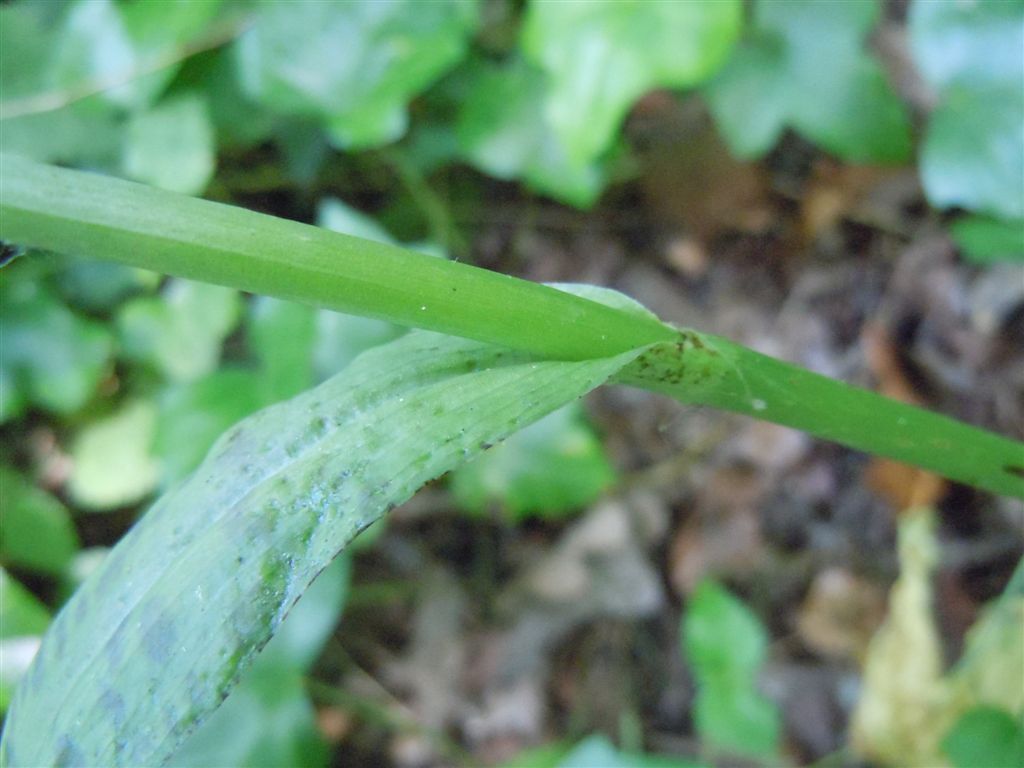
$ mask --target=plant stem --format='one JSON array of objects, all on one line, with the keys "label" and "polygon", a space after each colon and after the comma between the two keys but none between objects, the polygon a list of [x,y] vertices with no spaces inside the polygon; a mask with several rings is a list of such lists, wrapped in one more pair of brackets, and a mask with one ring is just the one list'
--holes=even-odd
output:
[{"label": "plant stem", "polygon": [[547,287],[463,264],[412,253],[404,249],[234,207],[195,199],[108,177],[42,165],[5,154],[0,157],[0,238],[20,245],[112,261],[189,278],[492,343],[555,359],[580,360],[607,357],[655,342],[672,340],[676,334],[658,321],[633,315]]},{"label": "plant stem", "polygon": [[663,393],[687,403],[709,405],[784,424],[854,448],[914,464],[956,480],[995,492],[1024,498],[1024,444],[829,379],[709,335],[674,329],[650,317],[614,308],[545,286],[457,263],[225,205],[194,199],[107,177],[42,165],[0,154],[0,238],[21,245],[107,260],[501,345],[545,358],[581,360],[605,357],[658,344],[659,359],[645,355],[624,370],[618,381]]}]

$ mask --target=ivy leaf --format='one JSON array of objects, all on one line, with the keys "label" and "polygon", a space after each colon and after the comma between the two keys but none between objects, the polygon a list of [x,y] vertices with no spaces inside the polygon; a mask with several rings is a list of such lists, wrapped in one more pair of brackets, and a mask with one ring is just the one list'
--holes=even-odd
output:
[{"label": "ivy leaf", "polygon": [[136,400],[127,403],[116,413],[87,425],[77,436],[71,450],[73,465],[68,485],[68,492],[77,505],[90,510],[106,510],[140,501],[153,491],[159,481],[159,467],[151,453],[157,418],[156,407],[148,401]]},{"label": "ivy leaf", "polygon": [[756,690],[756,678],[766,653],[767,639],[765,630],[755,615],[740,601],[714,582],[704,580],[691,595],[682,626],[683,648],[697,678],[696,725],[699,735],[715,748],[763,757],[777,753],[779,744],[780,716],[777,708]]},{"label": "ivy leaf", "polygon": [[194,380],[212,371],[219,360],[222,341],[235,326],[239,317],[241,304],[238,292],[231,289],[181,279],[171,281],[160,296],[134,299],[123,305],[117,316],[116,322],[124,353],[130,359],[148,363],[169,379],[177,381]]},{"label": "ivy leaf", "polygon": [[128,121],[123,156],[123,169],[126,176],[171,191],[196,195],[203,192],[213,174],[215,166],[215,153],[213,129],[204,98],[196,93],[175,95],[146,110],[137,113]]},{"label": "ivy leaf", "polygon": [[73,92],[77,89],[102,89],[102,98],[119,106],[136,109],[144,107],[154,102],[180,68],[180,63],[167,64],[152,71],[157,63],[163,64],[177,49],[204,32],[219,10],[220,0],[193,2],[189,0],[165,0],[159,3],[118,4],[108,0],[80,0],[68,6],[50,73],[51,87]]},{"label": "ivy leaf", "polygon": [[0,146],[3,150],[44,161],[85,162],[105,168],[116,158],[119,147],[120,132],[115,110],[98,98],[87,98],[56,109],[38,110],[37,98],[45,102],[52,86],[48,76],[50,59],[59,46],[59,31],[45,3],[27,4],[0,5],[0,121]]},{"label": "ivy leaf", "polygon": [[61,414],[71,413],[83,406],[93,393],[106,370],[112,352],[112,340],[104,327],[74,314],[52,296],[38,280],[22,280],[16,275],[5,276],[0,286],[0,326],[3,330],[3,353],[0,365],[3,381],[3,415],[8,418],[17,414],[27,401]]},{"label": "ivy leaf", "polygon": [[978,2],[974,3],[914,3],[910,13],[910,34],[912,51],[924,77],[939,93],[939,104],[930,118],[921,158],[921,175],[929,200],[938,207],[957,206],[1004,219],[1024,219],[1024,142],[1020,127],[1024,122],[1024,2]]},{"label": "ivy leaf", "polygon": [[992,707],[977,707],[963,714],[944,739],[942,745],[943,752],[948,756],[955,768],[973,768],[977,766],[1008,767],[1024,765],[1024,723],[1002,710]]},{"label": "ivy leaf", "polygon": [[858,163],[902,163],[909,158],[911,146],[910,126],[906,110],[887,82],[882,68],[866,53],[865,40],[877,20],[881,6],[874,0],[846,3],[820,3],[807,0],[772,2],[757,0],[747,36],[727,65],[703,90],[718,125],[734,153],[743,158],[757,158],[771,149],[788,126],[841,158]]},{"label": "ivy leaf", "polygon": [[474,81],[464,99],[457,126],[460,151],[476,167],[498,178],[509,180],[523,179],[532,189],[584,209],[595,204],[607,180],[606,162],[600,159],[578,164],[571,163],[565,146],[557,135],[544,111],[548,80],[543,72],[518,59],[501,66],[484,63],[479,65]]},{"label": "ivy leaf", "polygon": [[590,390],[638,354],[577,362],[539,361],[509,350],[425,332],[416,332],[368,352],[332,380],[294,399],[256,414],[223,435],[198,471],[163,497],[119,543],[58,616],[44,640],[34,668],[13,701],[0,747],[4,764],[77,763],[113,765],[157,764],[170,756],[193,725],[217,705],[319,571],[358,533],[428,480],[448,471],[481,449]]},{"label": "ivy leaf", "polygon": [[57,499],[31,483],[12,468],[0,465],[0,507],[3,511],[3,525],[0,534],[0,557],[6,565],[13,565],[56,575],[62,574],[80,545],[68,511]]},{"label": "ivy leaf", "polygon": [[236,47],[241,81],[247,93],[258,102],[280,113],[321,117],[327,122],[331,138],[341,147],[349,149],[381,145],[400,138],[407,126],[406,103],[463,57],[476,22],[477,5],[469,0],[439,0],[427,3],[405,0],[383,3],[326,3],[313,0],[279,0],[260,4],[256,21],[241,37]]},{"label": "ivy leaf", "polygon": [[660,87],[679,88],[695,86],[705,80],[724,62],[739,33],[743,5],[735,0],[721,0],[713,3],[674,2],[534,2],[529,5],[524,23],[522,47],[528,58],[549,73],[552,87],[545,101],[545,113],[568,156],[570,166],[583,167],[609,148],[625,115],[634,102],[647,91]]},{"label": "ivy leaf", "polygon": [[508,440],[455,471],[451,479],[451,487],[457,503],[469,510],[480,512],[491,502],[499,502],[505,512],[516,520],[534,514],[553,517],[586,506],[614,483],[615,473],[597,436],[586,421],[583,409],[576,403],[556,411],[512,436]]}]

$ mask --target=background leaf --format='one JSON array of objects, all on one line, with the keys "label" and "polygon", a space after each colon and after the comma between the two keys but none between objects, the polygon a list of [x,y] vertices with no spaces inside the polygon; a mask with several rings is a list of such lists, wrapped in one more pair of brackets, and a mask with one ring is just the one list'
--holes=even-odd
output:
[{"label": "background leaf", "polygon": [[778,2],[756,1],[749,32],[733,58],[703,91],[716,121],[733,152],[742,157],[759,157],[772,148],[788,126],[846,160],[863,163],[899,163],[909,158],[911,146],[910,127],[906,110],[887,82],[882,69],[865,50],[866,38],[878,18],[880,5],[874,0],[845,3],[822,3],[806,0]]},{"label": "background leaf", "polygon": [[91,510],[104,510],[126,505],[140,501],[156,488],[159,478],[159,467],[151,452],[157,420],[157,409],[153,403],[145,400],[134,400],[127,403],[116,413],[92,423],[79,432],[72,447],[73,465],[67,491],[78,505]]},{"label": "background leaf", "polygon": [[697,681],[696,728],[704,740],[717,749],[763,757],[778,753],[780,733],[780,715],[775,705],[761,695],[756,689],[757,675],[766,655],[767,635],[761,623],[742,603],[717,584],[706,580],[697,587],[690,597],[682,624],[683,650],[693,669]]},{"label": "background leaf", "polygon": [[425,4],[408,0],[384,3],[325,3],[308,0],[262,3],[254,26],[243,35],[237,46],[240,78],[248,94],[258,102],[281,113],[324,117],[334,142],[345,148],[374,146],[394,141],[406,131],[405,105],[410,98],[462,58],[476,21],[476,4],[465,0],[442,0]]},{"label": "background leaf", "polygon": [[0,464],[0,506],[3,524],[0,530],[0,559],[6,567],[12,565],[57,575],[62,573],[79,547],[78,537],[68,511],[57,499],[31,483],[12,468]]},{"label": "background leaf", "polygon": [[1024,763],[1024,725],[1004,711],[990,707],[978,707],[967,712],[960,718],[943,740],[942,749],[956,768],[973,768],[977,766],[989,766],[993,768],[1013,768]]},{"label": "background leaf", "polygon": [[481,62],[461,107],[457,129],[461,153],[481,170],[503,179],[522,178],[535,190],[579,207],[589,207],[598,199],[607,179],[606,164],[594,157],[576,164],[570,160],[566,146],[555,132],[544,108],[548,90],[547,79],[542,71],[518,59],[499,66]]},{"label": "background leaf", "polygon": [[713,3],[675,2],[532,2],[528,7],[523,30],[522,47],[528,58],[546,71],[552,80],[544,111],[567,154],[569,167],[581,168],[608,149],[619,126],[632,104],[644,93],[658,87],[682,88],[697,85],[722,65],[738,34],[743,6],[733,0],[722,0]]},{"label": "background leaf", "polygon": [[521,519],[531,515],[554,516],[587,506],[615,482],[615,473],[597,436],[587,422],[582,408],[576,403],[560,409],[518,432],[502,444],[491,449],[451,474],[451,487],[456,501],[465,508],[480,513],[491,503],[496,503],[513,519]]},{"label": "background leaf", "polygon": [[3,404],[0,408],[5,418],[17,413],[27,401],[59,413],[69,413],[83,406],[96,389],[107,368],[112,349],[110,334],[103,326],[72,313],[37,280],[8,280],[6,274],[0,282],[0,322],[3,328],[3,355],[0,364],[4,380]]},{"label": "background leaf", "polygon": [[959,206],[1005,219],[1024,219],[1024,140],[1019,127],[1024,123],[1024,4],[1016,0],[1009,2],[942,3],[917,2],[911,7],[909,28],[912,51],[922,74],[939,93],[939,103],[931,116],[921,157],[921,176],[931,204],[941,207]]},{"label": "background leaf", "polygon": [[117,317],[117,325],[124,353],[127,357],[148,363],[170,380],[191,381],[215,369],[220,356],[222,341],[238,322],[241,307],[238,292],[227,288],[185,280],[171,280],[160,296],[134,299],[121,307]]},{"label": "background leaf", "polygon": [[136,113],[127,124],[123,161],[124,174],[133,179],[176,192],[197,195],[203,192],[215,171],[215,153],[213,129],[206,107],[205,99],[198,93],[176,95],[147,110]]}]

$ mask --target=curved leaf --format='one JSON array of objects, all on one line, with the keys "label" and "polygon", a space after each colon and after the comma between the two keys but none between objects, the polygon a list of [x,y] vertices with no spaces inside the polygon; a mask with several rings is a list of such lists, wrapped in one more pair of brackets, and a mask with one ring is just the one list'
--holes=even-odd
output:
[{"label": "curved leaf", "polygon": [[337,377],[292,400],[257,413],[225,434],[195,474],[161,499],[113,551],[57,617],[11,707],[0,751],[3,765],[155,765],[168,757],[196,723],[216,708],[307,586],[354,536],[422,485],[494,442],[595,387],[636,354],[578,362],[538,361],[505,349],[419,331],[363,355]]}]

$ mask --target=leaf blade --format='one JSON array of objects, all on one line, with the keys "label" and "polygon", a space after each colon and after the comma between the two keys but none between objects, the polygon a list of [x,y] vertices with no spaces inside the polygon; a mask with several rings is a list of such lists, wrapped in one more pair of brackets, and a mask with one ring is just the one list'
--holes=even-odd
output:
[{"label": "leaf blade", "polygon": [[195,722],[214,709],[311,580],[353,536],[422,484],[494,441],[593,388],[626,362],[626,356],[572,363],[533,360],[499,348],[418,332],[362,356],[339,376],[293,400],[258,413],[224,435],[195,475],[163,498],[123,540],[57,618],[14,701],[0,750],[5,765],[72,763],[115,765],[156,764],[171,754]]}]

